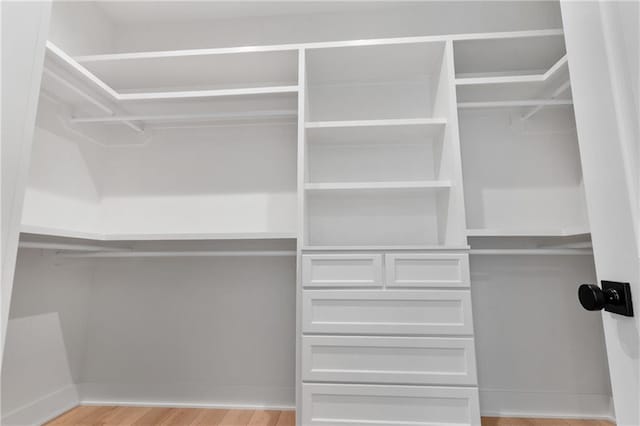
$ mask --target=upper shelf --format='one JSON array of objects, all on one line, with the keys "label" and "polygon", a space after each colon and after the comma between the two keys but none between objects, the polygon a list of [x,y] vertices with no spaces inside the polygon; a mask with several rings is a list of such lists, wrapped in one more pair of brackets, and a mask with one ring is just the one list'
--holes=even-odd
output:
[{"label": "upper shelf", "polygon": [[154,92],[183,91],[191,89],[224,90],[231,92],[240,89],[245,90],[270,87],[278,87],[297,86],[298,76],[297,58],[299,53],[295,50],[284,50],[265,52],[248,52],[228,54],[130,58],[114,60],[86,61],[81,62],[87,69],[118,92],[129,96],[137,92]]},{"label": "upper shelf", "polygon": [[542,73],[536,74],[471,77],[457,78],[456,83],[459,106],[464,107],[467,102],[496,102],[541,99],[570,99],[568,63],[566,55],[558,59],[549,69]]},{"label": "upper shelf", "polygon": [[294,239],[297,237],[295,233],[275,232],[247,232],[225,233],[162,233],[114,234],[93,233],[37,226],[23,225],[21,228],[21,233],[35,235],[54,237],[59,237],[85,239],[99,241],[153,241],[215,240],[265,240]]},{"label": "upper shelf", "polygon": [[514,229],[468,229],[466,234],[470,237],[571,237],[575,236],[586,235],[590,233],[589,229],[581,228],[569,228],[547,229],[522,229],[518,230]]},{"label": "upper shelf", "polygon": [[471,39],[454,41],[454,58],[457,78],[470,77],[538,74],[543,73],[553,66],[558,59],[566,54],[563,33],[546,32],[541,35],[537,33],[529,37],[508,38]]}]

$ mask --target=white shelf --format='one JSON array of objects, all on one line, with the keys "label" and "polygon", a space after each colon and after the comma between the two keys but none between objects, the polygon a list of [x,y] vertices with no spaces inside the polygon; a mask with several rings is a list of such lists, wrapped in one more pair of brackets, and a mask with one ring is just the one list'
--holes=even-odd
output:
[{"label": "white shelf", "polygon": [[534,71],[543,71],[549,69],[557,59],[566,53],[563,34],[549,32],[542,36],[537,32],[528,37],[458,40],[454,42],[455,66],[457,76],[497,72],[504,72],[514,74],[528,73]]},{"label": "white shelf", "polygon": [[585,235],[590,233],[589,229],[581,228],[539,229],[535,230],[533,229],[527,230],[494,229],[489,228],[485,229],[468,229],[466,234],[470,237],[567,237]]},{"label": "white shelf", "polygon": [[332,128],[342,128],[393,127],[409,127],[416,126],[442,128],[447,124],[447,118],[413,118],[411,119],[393,119],[371,120],[330,121],[324,121],[308,122],[304,124],[307,129]]},{"label": "white shelf", "polygon": [[446,189],[452,186],[451,181],[445,180],[437,181],[409,181],[387,182],[351,182],[309,183],[305,184],[305,190],[311,191],[356,190],[375,190],[430,189]]},{"label": "white shelf", "polygon": [[453,246],[431,245],[316,245],[307,245],[302,248],[303,251],[368,251],[366,250],[375,251],[409,250],[430,251],[462,251],[469,250],[470,246]]},{"label": "white shelf", "polygon": [[[566,54],[556,61],[549,69],[542,73],[522,75],[492,75],[456,78],[458,103],[481,102],[498,102],[527,100],[554,99],[562,100],[561,94],[568,98],[564,92],[568,92],[569,82],[568,62]],[[563,89],[558,93],[559,88]]]},{"label": "white shelf", "polygon": [[37,235],[84,239],[100,241],[150,241],[173,240],[250,240],[273,239],[297,239],[296,233],[269,232],[224,233],[170,233],[162,234],[158,233],[152,234],[108,234],[81,232],[70,230],[26,225],[21,226],[21,233],[25,233]]}]

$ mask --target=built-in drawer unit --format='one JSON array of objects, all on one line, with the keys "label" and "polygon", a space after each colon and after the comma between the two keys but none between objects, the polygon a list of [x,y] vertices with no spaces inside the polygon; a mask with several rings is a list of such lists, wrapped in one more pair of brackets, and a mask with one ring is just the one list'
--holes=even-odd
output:
[{"label": "built-in drawer unit", "polygon": [[469,335],[473,334],[470,291],[466,290],[304,290],[303,295],[303,333],[368,334],[379,334],[436,335],[440,334],[455,335]]},{"label": "built-in drawer unit", "polygon": [[420,288],[437,287],[462,287],[470,287],[468,254],[396,254],[385,254],[386,266],[386,287]]},{"label": "built-in drawer unit", "polygon": [[302,425],[307,426],[366,425],[423,426],[434,425],[480,425],[480,420],[477,388],[455,387],[450,388],[442,387],[375,385],[315,384],[303,384],[302,394]]},{"label": "built-in drawer unit", "polygon": [[411,384],[434,385],[476,385],[477,381],[473,338],[402,337],[356,336],[304,336],[302,344],[302,377],[304,381]]},{"label": "built-in drawer unit", "polygon": [[382,255],[378,254],[311,254],[302,256],[302,278],[303,286],[308,288],[319,287],[353,288],[362,287],[381,287],[383,283],[382,264]]}]

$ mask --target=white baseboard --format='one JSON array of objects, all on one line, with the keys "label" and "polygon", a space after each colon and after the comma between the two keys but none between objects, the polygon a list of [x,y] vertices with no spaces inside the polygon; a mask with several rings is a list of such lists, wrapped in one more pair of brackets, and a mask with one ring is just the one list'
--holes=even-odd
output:
[{"label": "white baseboard", "polygon": [[615,421],[611,395],[589,394],[576,394],[556,392],[532,392],[486,389],[480,389],[480,407],[482,416],[497,417],[511,417],[585,419],[591,419]]},{"label": "white baseboard", "polygon": [[15,409],[7,413],[2,418],[1,424],[4,426],[38,426],[54,418],[80,404],[80,402],[76,386],[70,385],[46,395],[30,403]]},{"label": "white baseboard", "polygon": [[168,385],[88,383],[82,383],[78,385],[81,405],[111,405],[186,408],[256,409],[291,410],[295,407],[293,388],[246,386],[213,386],[205,384],[184,383],[180,384],[173,383]]}]

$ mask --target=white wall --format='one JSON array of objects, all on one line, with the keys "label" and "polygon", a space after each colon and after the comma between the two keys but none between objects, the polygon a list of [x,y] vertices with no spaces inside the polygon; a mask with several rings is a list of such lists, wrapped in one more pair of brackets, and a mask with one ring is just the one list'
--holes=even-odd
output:
[{"label": "white wall", "polygon": [[[45,121],[59,121],[59,117],[46,117],[51,112],[41,108],[34,137],[28,183],[22,220],[23,226],[73,230],[80,233],[95,233],[100,231],[100,213],[101,185],[104,162],[104,150],[95,144],[69,137],[69,133],[61,130],[59,124],[45,127]],[[44,99],[40,104],[48,102]]]},{"label": "white wall", "polygon": [[103,260],[98,263],[90,305],[89,336],[86,361],[80,385],[82,401],[153,403],[158,404],[277,406],[292,407],[294,402],[295,332],[295,258],[258,257],[254,258],[187,258]]},{"label": "white wall", "polygon": [[2,424],[11,425],[38,424],[76,405],[79,399],[75,385],[80,379],[84,363],[87,342],[89,299],[92,276],[92,266],[90,262],[62,261],[38,250],[26,249],[19,252],[15,278],[2,378]]},{"label": "white wall", "polygon": [[51,20],[48,39],[68,53],[74,55],[86,54],[98,50],[108,50],[113,48],[114,27],[108,18],[93,1],[73,1],[57,0],[52,3]]},{"label": "white wall", "polygon": [[158,131],[152,141],[144,146],[107,148],[103,159],[106,169],[101,203],[103,232],[112,234],[277,232],[295,234],[296,224],[296,127],[290,123],[258,126],[230,126]]},{"label": "white wall", "polygon": [[470,265],[481,407],[482,415],[557,417],[606,417],[612,415],[610,387],[601,315],[583,310],[577,299],[577,287],[583,283],[594,283],[596,279],[592,257],[586,256],[472,256]]}]

